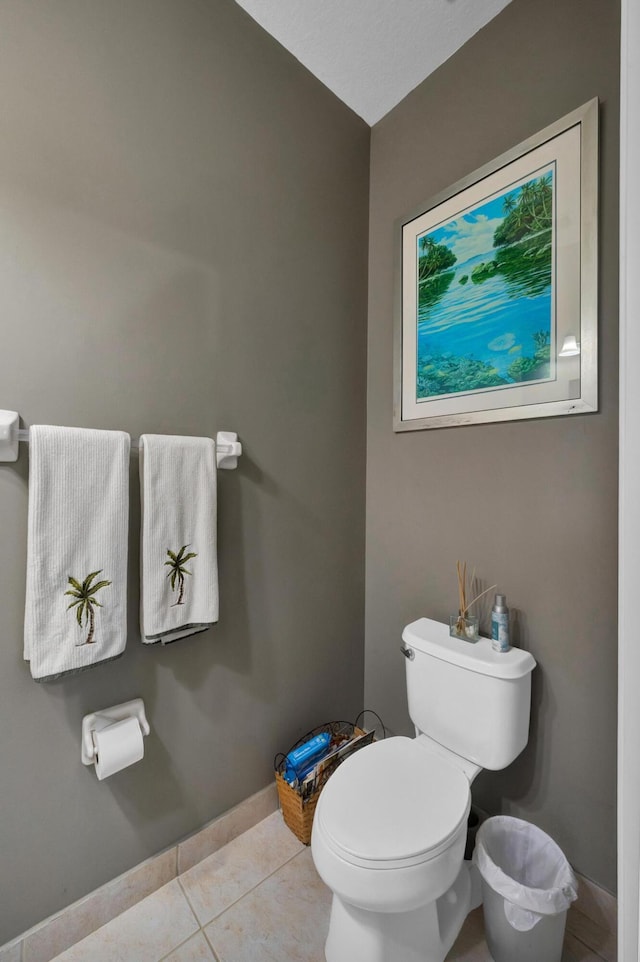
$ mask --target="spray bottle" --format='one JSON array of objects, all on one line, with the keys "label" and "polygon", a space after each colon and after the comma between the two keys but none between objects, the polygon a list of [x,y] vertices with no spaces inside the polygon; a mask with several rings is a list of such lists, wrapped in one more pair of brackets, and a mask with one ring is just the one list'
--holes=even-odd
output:
[{"label": "spray bottle", "polygon": [[496,594],[493,608],[491,614],[492,638],[492,646],[495,651],[502,652],[506,652],[510,649],[509,630],[509,610],[506,604],[506,596],[503,594]]}]

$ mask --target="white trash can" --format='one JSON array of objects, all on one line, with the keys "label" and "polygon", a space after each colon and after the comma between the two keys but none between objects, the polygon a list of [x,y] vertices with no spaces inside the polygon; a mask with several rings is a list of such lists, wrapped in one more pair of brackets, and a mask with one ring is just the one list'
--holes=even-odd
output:
[{"label": "white trash can", "polygon": [[483,907],[487,945],[495,962],[561,962],[567,910],[577,895],[576,880],[569,864],[561,850],[552,839],[537,827],[523,820],[506,816],[498,816],[486,819],[478,831],[473,858],[482,878]]}]

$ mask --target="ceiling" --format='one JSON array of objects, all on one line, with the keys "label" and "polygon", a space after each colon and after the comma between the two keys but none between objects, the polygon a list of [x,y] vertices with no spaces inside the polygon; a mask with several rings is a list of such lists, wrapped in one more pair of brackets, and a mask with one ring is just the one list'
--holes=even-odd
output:
[{"label": "ceiling", "polygon": [[343,101],[372,126],[508,4],[509,0],[236,0],[251,16]]}]

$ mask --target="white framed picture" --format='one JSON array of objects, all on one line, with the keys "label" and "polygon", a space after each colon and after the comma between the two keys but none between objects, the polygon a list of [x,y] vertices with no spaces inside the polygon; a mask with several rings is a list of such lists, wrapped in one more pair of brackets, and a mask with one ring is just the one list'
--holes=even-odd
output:
[{"label": "white framed picture", "polygon": [[596,98],[446,190],[397,225],[394,430],[403,431],[484,422],[591,412],[597,410],[597,171],[598,103]]}]

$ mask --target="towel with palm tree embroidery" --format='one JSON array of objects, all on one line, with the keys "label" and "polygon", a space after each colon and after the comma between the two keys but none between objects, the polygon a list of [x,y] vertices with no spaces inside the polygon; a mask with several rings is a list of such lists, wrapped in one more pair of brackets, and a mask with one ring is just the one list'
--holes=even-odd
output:
[{"label": "towel with palm tree embroidery", "polygon": [[140,466],[142,509],[141,580],[141,637],[145,644],[168,643],[207,629],[218,620],[218,583],[216,529],[216,468],[215,443],[211,438],[155,435],[143,435],[140,440]]},{"label": "towel with palm tree embroidery", "polygon": [[53,426],[32,426],[30,434],[29,501],[24,656],[30,663],[32,677],[38,681],[49,681],[118,657],[124,652],[127,634],[126,612],[127,600],[128,506],[130,437],[126,433]]}]

